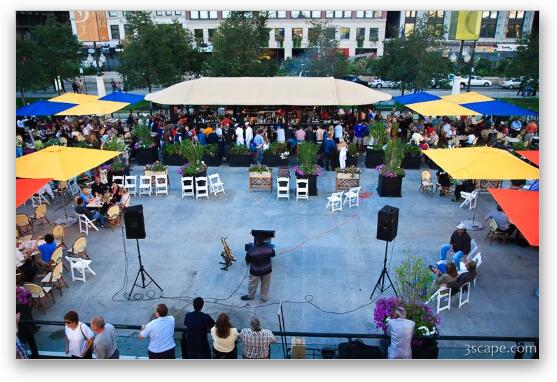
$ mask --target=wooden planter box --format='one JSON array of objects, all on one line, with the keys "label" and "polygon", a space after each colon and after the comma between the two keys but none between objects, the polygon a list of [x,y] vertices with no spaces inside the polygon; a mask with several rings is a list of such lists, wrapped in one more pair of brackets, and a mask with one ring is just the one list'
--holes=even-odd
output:
[{"label": "wooden planter box", "polygon": [[156,148],[138,148],[135,153],[136,161],[138,165],[144,165],[154,163],[158,158],[158,152]]},{"label": "wooden planter box", "polygon": [[382,150],[372,150],[368,149],[367,151],[366,149],[366,155],[365,164],[366,168],[374,168],[378,165],[384,163],[384,151]]},{"label": "wooden planter box", "polygon": [[205,155],[203,156],[203,160],[207,166],[213,167],[217,167],[221,165],[221,158],[217,155],[213,156]]},{"label": "wooden planter box", "polygon": [[384,197],[401,197],[401,192],[403,176],[390,177],[387,177],[383,175],[379,174],[378,184],[377,189],[379,196]]},{"label": "wooden planter box", "polygon": [[162,159],[163,157],[163,162],[165,165],[174,166],[180,166],[184,165],[186,161],[185,160],[184,158],[177,154],[165,154],[163,151]]},{"label": "wooden planter box", "polygon": [[351,188],[360,186],[360,174],[352,174],[336,172],[336,182],[335,191],[347,191]]},{"label": "wooden planter box", "polygon": [[402,168],[407,169],[419,169],[421,166],[421,156],[404,156],[402,162]]},{"label": "wooden planter box", "polygon": [[245,154],[241,155],[229,155],[228,158],[228,162],[230,167],[249,167],[252,163],[253,159],[253,155],[249,154]]},{"label": "wooden planter box", "polygon": [[272,191],[273,182],[272,177],[272,172],[249,172],[249,190],[251,193],[252,189],[261,189],[268,190]]},{"label": "wooden planter box", "polygon": [[170,185],[168,177],[168,170],[164,171],[156,171],[144,170],[144,175],[147,176],[151,177],[151,185],[153,189],[153,193],[156,186],[156,176],[159,175],[163,175],[167,177],[168,190],[169,188],[170,190]]}]

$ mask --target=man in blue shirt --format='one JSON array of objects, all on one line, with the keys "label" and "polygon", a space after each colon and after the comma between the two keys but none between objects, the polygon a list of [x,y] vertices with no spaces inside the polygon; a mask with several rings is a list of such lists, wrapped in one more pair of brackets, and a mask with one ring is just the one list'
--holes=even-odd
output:
[{"label": "man in blue shirt", "polygon": [[38,249],[40,253],[40,257],[36,258],[40,266],[47,268],[50,262],[52,256],[57,246],[58,245],[54,242],[54,238],[52,234],[46,234],[44,238],[45,243],[38,246]]},{"label": "man in blue shirt", "polygon": [[324,134],[323,144],[322,142],[323,148],[324,158],[324,169],[327,171],[334,170],[331,160],[335,154],[336,146],[335,141],[334,143],[332,132]]},{"label": "man in blue shirt", "polygon": [[199,133],[197,135],[198,141],[200,145],[206,145],[207,143],[207,138],[205,134],[205,130],[203,129],[201,129]]},{"label": "man in blue shirt", "polygon": [[258,130],[256,135],[253,140],[254,145],[256,150],[256,155],[255,160],[257,164],[261,163],[263,158],[264,149],[263,147],[265,142],[263,137],[262,136],[262,131]]},{"label": "man in blue shirt", "polygon": [[354,126],[354,131],[355,143],[358,147],[358,150],[362,150],[361,149],[363,142],[363,138],[366,127],[363,123],[360,122]]}]

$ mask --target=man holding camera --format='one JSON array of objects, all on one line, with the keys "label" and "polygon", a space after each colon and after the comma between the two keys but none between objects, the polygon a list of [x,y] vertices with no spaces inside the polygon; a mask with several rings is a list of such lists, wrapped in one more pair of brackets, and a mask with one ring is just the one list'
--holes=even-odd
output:
[{"label": "man holding camera", "polygon": [[253,300],[259,284],[261,281],[260,295],[261,293],[261,300],[264,302],[268,301],[268,294],[270,285],[272,268],[271,258],[275,256],[275,252],[272,244],[261,237],[255,236],[254,244],[246,244],[245,248],[246,252],[245,260],[249,267],[248,294],[241,297],[242,300]]}]

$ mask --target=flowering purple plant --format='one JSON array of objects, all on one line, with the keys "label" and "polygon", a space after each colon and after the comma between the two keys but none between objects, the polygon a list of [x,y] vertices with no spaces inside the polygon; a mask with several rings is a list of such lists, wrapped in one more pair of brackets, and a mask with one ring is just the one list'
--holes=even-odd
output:
[{"label": "flowering purple plant", "polygon": [[379,164],[381,165],[376,166],[376,171],[380,174],[386,177],[392,177],[403,176],[404,174],[404,170],[400,169],[396,169],[399,171],[394,171],[383,164]]},{"label": "flowering purple plant", "polygon": [[27,305],[30,301],[31,295],[32,295],[30,291],[22,287],[16,287],[16,301],[18,304]]},{"label": "flowering purple plant", "polygon": [[183,176],[187,175],[192,176],[203,172],[207,170],[208,166],[206,165],[204,161],[197,161],[193,163],[186,163],[185,165],[178,168],[177,173]]},{"label": "flowering purple plant", "polygon": [[313,166],[309,168],[305,166],[301,165],[294,166],[294,170],[296,174],[301,176],[312,175],[320,176],[322,173],[322,168],[318,165],[313,165]]},{"label": "flowering purple plant", "polygon": [[385,331],[387,330],[387,318],[395,318],[394,313],[396,308],[402,306],[401,300],[397,297],[388,297],[386,298],[381,298],[377,300],[374,311],[374,321],[377,328],[380,328]]}]

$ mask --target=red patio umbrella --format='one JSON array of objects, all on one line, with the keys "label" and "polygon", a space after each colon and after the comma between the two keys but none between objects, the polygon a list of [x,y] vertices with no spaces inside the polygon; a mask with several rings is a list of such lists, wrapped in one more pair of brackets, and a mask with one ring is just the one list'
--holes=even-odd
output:
[{"label": "red patio umbrella", "polygon": [[508,217],[526,239],[531,246],[539,246],[539,192],[533,191],[488,188],[488,190],[492,195]]},{"label": "red patio umbrella", "polygon": [[20,206],[28,200],[34,194],[52,179],[16,179],[16,208]]},{"label": "red patio umbrella", "polygon": [[517,150],[516,153],[525,158],[539,167],[539,151],[537,150]]}]

